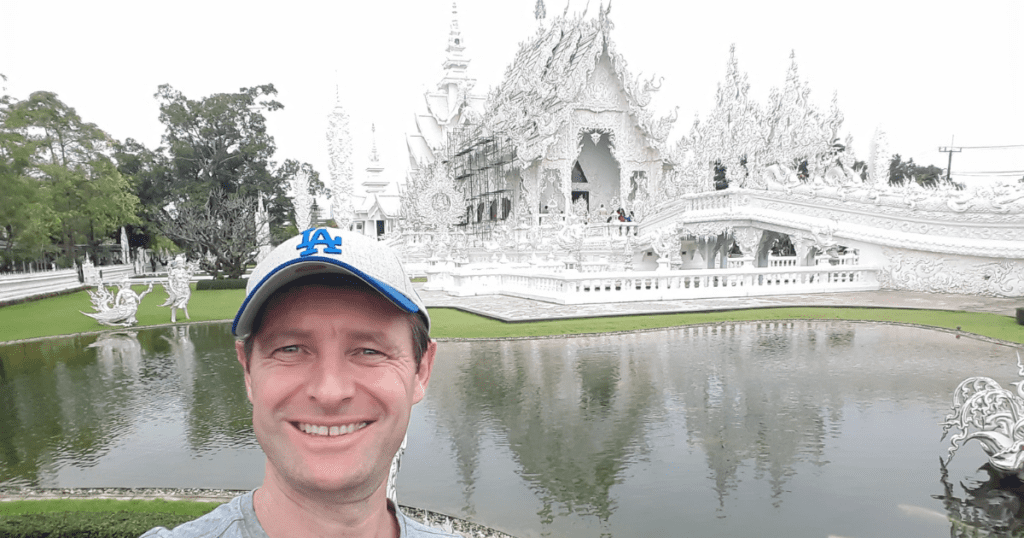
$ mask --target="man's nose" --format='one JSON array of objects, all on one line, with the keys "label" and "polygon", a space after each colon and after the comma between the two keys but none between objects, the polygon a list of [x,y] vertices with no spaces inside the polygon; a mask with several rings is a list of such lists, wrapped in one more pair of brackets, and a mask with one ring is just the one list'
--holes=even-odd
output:
[{"label": "man's nose", "polygon": [[308,384],[307,391],[311,399],[326,407],[333,407],[340,406],[353,397],[356,387],[354,366],[342,356],[334,356],[330,357],[321,357],[314,366],[312,378]]}]

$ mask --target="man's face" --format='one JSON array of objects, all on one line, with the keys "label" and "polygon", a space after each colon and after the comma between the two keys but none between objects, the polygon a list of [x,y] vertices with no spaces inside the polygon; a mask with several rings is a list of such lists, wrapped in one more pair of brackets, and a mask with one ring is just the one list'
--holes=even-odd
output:
[{"label": "man's face", "polygon": [[[251,358],[245,376],[246,391],[253,406],[254,432],[268,459],[267,473],[293,489],[308,494],[329,493],[354,500],[366,498],[381,486],[389,472],[390,464],[405,435],[412,405],[423,398],[431,370],[436,346],[432,341],[417,370],[412,348],[412,332],[408,321],[398,308],[374,291],[311,286],[292,290],[268,306],[260,332],[254,336]],[[246,364],[241,342],[236,345],[239,362]]]}]

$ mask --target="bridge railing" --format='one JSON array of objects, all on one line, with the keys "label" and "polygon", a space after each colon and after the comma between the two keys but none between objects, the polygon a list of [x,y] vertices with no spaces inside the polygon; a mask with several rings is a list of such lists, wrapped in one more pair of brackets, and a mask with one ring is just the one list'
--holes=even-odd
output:
[{"label": "bridge railing", "polygon": [[474,270],[465,268],[428,274],[432,289],[443,289],[457,296],[499,294],[523,297],[563,304],[578,304],[708,298],[878,290],[879,285],[875,266],[824,266],[808,267],[754,268],[703,270],[635,271],[592,273],[569,271],[558,273],[539,273],[533,270],[497,269]]}]

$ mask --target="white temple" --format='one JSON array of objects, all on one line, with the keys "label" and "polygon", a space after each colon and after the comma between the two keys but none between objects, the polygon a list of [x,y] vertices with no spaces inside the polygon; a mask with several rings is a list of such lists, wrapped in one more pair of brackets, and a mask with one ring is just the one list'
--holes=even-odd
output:
[{"label": "white temple", "polygon": [[[374,137],[368,165],[365,171],[365,180],[361,183],[363,195],[353,195],[354,214],[349,229],[380,238],[397,231],[400,212],[400,194],[398,182],[387,177],[384,173],[384,168],[381,164]],[[375,138],[375,127],[372,128]]]},{"label": "white temple", "polygon": [[763,105],[748,97],[748,84],[732,49],[713,110],[674,145],[666,140],[676,115],[656,119],[647,106],[660,81],[633,79],[611,37],[613,25],[604,6],[595,17],[561,15],[522,44],[500,84],[484,99],[474,94],[454,9],[444,73],[437,91],[426,94],[426,110],[416,116],[417,132],[408,137],[410,169],[401,203],[402,233],[391,238],[412,266],[429,275],[428,287],[460,295],[502,293],[564,303],[579,303],[888,289],[1008,296],[1024,296],[1024,190],[1015,181],[959,191],[949,183],[931,190],[911,181],[891,186],[884,132],[875,133],[867,163],[856,161],[835,96],[826,112],[815,107],[793,57],[783,85]]}]

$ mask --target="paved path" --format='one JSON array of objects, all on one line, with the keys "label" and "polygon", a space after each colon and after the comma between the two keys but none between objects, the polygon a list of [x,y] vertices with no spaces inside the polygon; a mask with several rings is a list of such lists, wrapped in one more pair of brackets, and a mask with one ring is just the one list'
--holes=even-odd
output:
[{"label": "paved path", "polygon": [[897,291],[850,292],[776,296],[658,301],[580,305],[563,305],[500,295],[453,297],[444,292],[423,290],[423,284],[417,284],[417,289],[427,307],[455,307],[504,321],[527,321],[638,314],[696,312],[794,306],[875,307],[924,309],[992,313],[1014,317],[1017,307],[1024,307],[1024,298],[999,298]]}]

